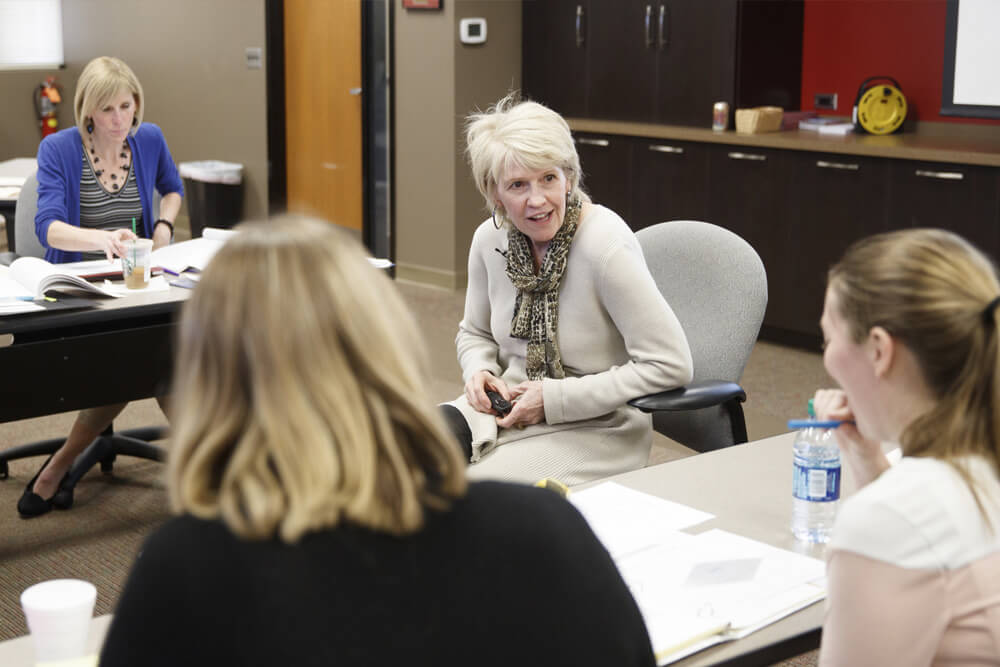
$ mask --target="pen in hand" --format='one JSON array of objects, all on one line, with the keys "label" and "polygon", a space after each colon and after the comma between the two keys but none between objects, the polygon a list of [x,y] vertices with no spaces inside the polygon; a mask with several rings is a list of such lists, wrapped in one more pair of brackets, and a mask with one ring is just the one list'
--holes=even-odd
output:
[{"label": "pen in hand", "polygon": [[789,429],[818,428],[836,428],[845,423],[854,424],[852,420],[828,420],[806,419],[794,419],[788,420],[787,425]]}]

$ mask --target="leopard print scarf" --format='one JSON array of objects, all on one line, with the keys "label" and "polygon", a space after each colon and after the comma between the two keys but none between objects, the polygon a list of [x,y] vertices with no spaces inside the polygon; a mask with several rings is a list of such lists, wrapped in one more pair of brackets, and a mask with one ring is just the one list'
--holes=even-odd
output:
[{"label": "leopard print scarf", "polygon": [[577,196],[567,202],[565,221],[553,238],[543,258],[540,269],[536,275],[530,239],[511,224],[508,233],[507,274],[517,291],[510,336],[528,340],[526,369],[529,380],[540,380],[545,377],[564,378],[565,374],[557,341],[559,288],[566,265],[570,246],[578,226],[582,203]]}]

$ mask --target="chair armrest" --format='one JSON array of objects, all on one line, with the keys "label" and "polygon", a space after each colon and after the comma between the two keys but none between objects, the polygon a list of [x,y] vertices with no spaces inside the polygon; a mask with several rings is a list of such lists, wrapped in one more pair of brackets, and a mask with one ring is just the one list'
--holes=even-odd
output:
[{"label": "chair armrest", "polygon": [[746,398],[746,392],[737,384],[732,382],[715,380],[705,380],[674,389],[640,397],[630,400],[628,404],[645,412],[692,410],[724,404],[734,399],[744,402]]},{"label": "chair armrest", "polygon": [[17,253],[9,251],[0,252],[0,265],[8,266],[15,260],[20,256]]}]

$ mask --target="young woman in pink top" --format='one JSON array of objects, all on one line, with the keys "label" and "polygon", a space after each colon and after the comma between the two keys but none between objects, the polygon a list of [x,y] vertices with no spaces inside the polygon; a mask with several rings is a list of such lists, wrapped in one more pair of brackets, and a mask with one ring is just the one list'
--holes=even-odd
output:
[{"label": "young woman in pink top", "polygon": [[[820,418],[846,420],[835,432],[843,455],[861,489],[843,503],[835,524],[828,557],[829,595],[819,665],[1000,665],[1000,353],[1000,284],[991,261],[962,238],[943,230],[913,229],[874,236],[855,243],[830,271],[821,325],[825,343],[824,364],[841,389],[819,390],[814,401]],[[884,456],[881,442],[899,443],[905,456],[892,467]]]}]

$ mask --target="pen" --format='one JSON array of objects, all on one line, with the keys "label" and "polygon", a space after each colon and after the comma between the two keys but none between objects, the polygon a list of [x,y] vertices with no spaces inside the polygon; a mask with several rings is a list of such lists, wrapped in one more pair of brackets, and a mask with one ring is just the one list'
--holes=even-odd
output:
[{"label": "pen", "polygon": [[836,428],[845,423],[849,423],[853,424],[855,422],[848,420],[827,420],[805,419],[794,419],[788,420],[787,425],[789,429],[816,428]]}]

